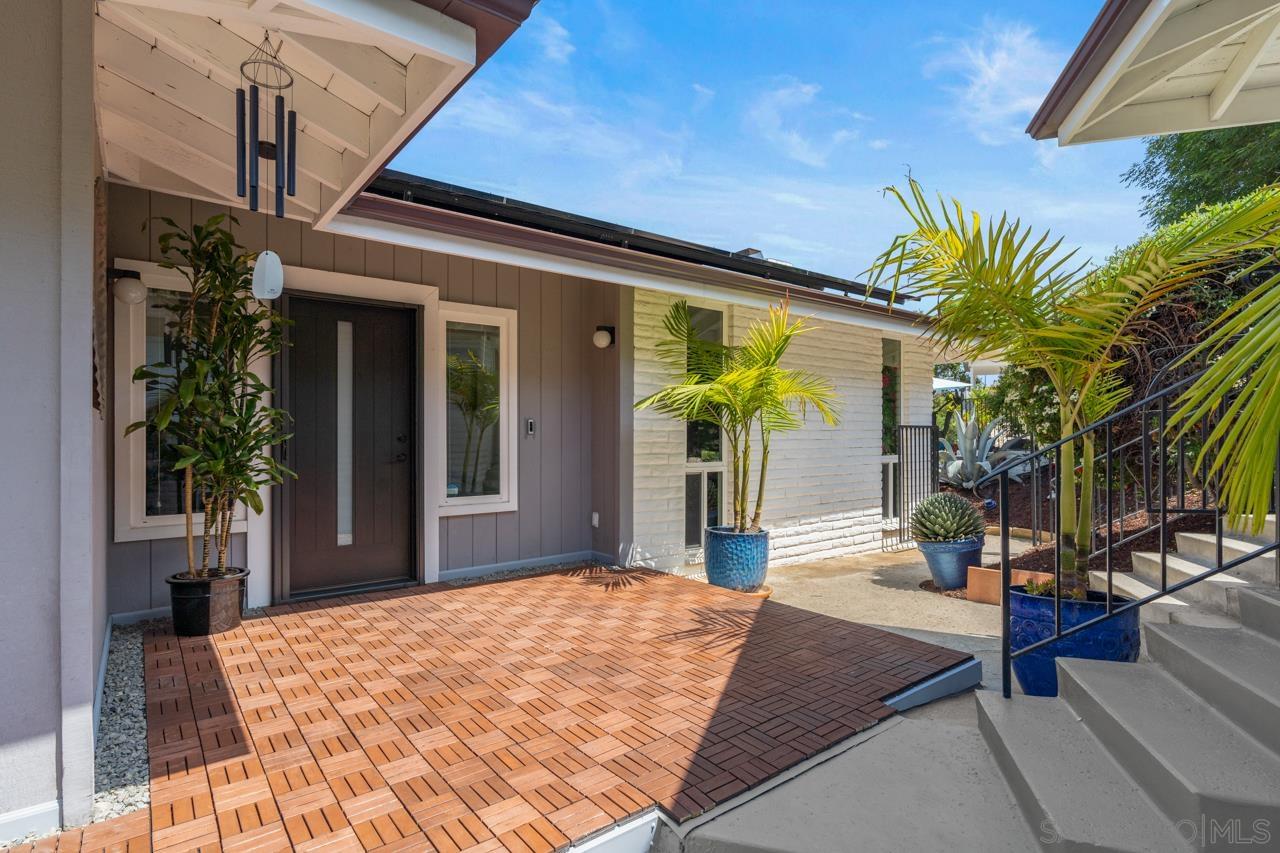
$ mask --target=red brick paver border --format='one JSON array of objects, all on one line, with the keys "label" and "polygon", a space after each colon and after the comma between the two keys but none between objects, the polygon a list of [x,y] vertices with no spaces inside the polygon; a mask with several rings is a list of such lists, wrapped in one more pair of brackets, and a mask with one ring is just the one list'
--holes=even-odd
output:
[{"label": "red brick paver border", "polygon": [[[853,623],[654,572],[583,569],[468,587],[431,586],[276,607],[227,634],[192,640],[157,631],[145,639],[151,810],[87,828],[76,842],[48,839],[31,850],[555,850],[657,805],[678,821],[697,815],[892,714],[883,699],[966,659],[968,655]],[[118,841],[88,846],[94,833],[120,833]]]}]

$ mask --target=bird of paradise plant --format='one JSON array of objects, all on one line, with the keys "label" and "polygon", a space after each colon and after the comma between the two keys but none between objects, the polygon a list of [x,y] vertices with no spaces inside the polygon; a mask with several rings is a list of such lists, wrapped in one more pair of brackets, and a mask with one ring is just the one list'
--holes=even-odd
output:
[{"label": "bird of paradise plant", "polygon": [[[771,438],[777,433],[800,429],[810,408],[829,426],[839,422],[833,385],[827,380],[803,371],[783,367],[781,363],[792,341],[812,328],[806,319],[791,320],[788,301],[770,308],[768,317],[751,325],[741,345],[727,345],[701,338],[693,326],[687,302],[679,301],[672,305],[663,321],[668,337],[657,345],[658,356],[673,370],[674,382],[635,404],[637,411],[649,408],[688,422],[715,423],[722,430],[730,449],[733,483],[733,523],[735,532],[759,532],[763,516]],[[751,473],[755,463],[753,436],[759,436],[760,457],[758,461],[754,509],[750,509]]]},{"label": "bird of paradise plant", "polygon": [[[913,178],[904,191],[892,186],[886,190],[909,215],[913,229],[895,239],[869,270],[872,286],[891,280],[893,290],[907,289],[934,301],[928,312],[928,335],[965,361],[996,354],[1009,364],[1044,370],[1058,398],[1060,435],[1063,440],[1115,410],[1129,393],[1118,375],[1127,349],[1141,342],[1144,315],[1174,291],[1205,276],[1245,266],[1260,250],[1270,252],[1280,245],[1280,188],[1270,187],[1229,203],[1204,208],[1118,252],[1100,266],[1079,262],[1075,251],[1064,251],[1062,240],[1004,215],[987,221],[955,200],[931,202]],[[1088,436],[1062,445],[1059,466],[1062,479],[1059,512],[1065,586],[1087,587],[1087,554],[1092,526],[1093,440]],[[1279,365],[1274,363],[1269,395],[1255,382],[1257,410],[1249,421],[1225,427],[1224,438],[1237,441],[1262,460],[1264,441],[1256,437],[1270,411],[1270,457],[1274,465]],[[1259,504],[1257,475],[1226,459],[1228,484],[1234,471],[1239,492]],[[1197,387],[1206,405],[1214,405],[1227,386],[1203,381]],[[1220,379],[1238,376],[1242,357],[1231,367],[1219,367]],[[1247,322],[1221,324],[1220,340]],[[1261,305],[1280,306],[1280,290]]]}]

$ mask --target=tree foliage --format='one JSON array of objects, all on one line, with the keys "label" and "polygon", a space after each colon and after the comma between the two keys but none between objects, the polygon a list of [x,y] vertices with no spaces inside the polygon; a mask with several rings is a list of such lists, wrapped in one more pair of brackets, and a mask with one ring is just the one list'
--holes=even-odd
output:
[{"label": "tree foliage", "polygon": [[1280,124],[1266,124],[1147,138],[1144,158],[1125,172],[1122,178],[1125,184],[1146,190],[1142,204],[1143,215],[1156,227],[1171,224],[1202,205],[1229,201],[1280,179]]},{"label": "tree foliage", "polygon": [[[125,434],[149,426],[173,438],[177,459],[171,460],[172,470],[182,472],[188,576],[202,577],[227,568],[233,512],[241,502],[259,514],[265,509],[258,491],[295,475],[273,457],[272,448],[286,440],[287,413],[262,402],[272,391],[256,372],[257,364],[278,354],[283,346],[285,320],[268,305],[253,297],[251,289],[255,253],[245,252],[222,223],[228,217],[219,214],[186,230],[169,218],[161,219],[171,230],[160,235],[161,265],[184,276],[189,288],[173,300],[174,317],[167,328],[175,350],[175,361],[137,366],[132,381],[152,382],[160,401],[147,420],[130,424]],[[197,561],[194,545],[194,515],[198,506],[203,510],[202,553]],[[216,552],[216,566],[210,566],[211,548]]]},{"label": "tree foliage", "polygon": [[[897,238],[872,266],[871,285],[891,278],[893,289],[906,288],[933,300],[929,331],[935,342],[969,360],[996,354],[1006,363],[1042,370],[1057,398],[1062,493],[1059,504],[1064,570],[1076,570],[1075,583],[1087,584],[1087,549],[1092,526],[1093,443],[1089,435],[1077,442],[1067,438],[1115,410],[1130,394],[1121,374],[1126,352],[1142,343],[1145,318],[1172,294],[1221,271],[1238,269],[1248,259],[1280,248],[1280,188],[1268,188],[1225,204],[1203,208],[1120,251],[1098,268],[1075,263],[1059,239],[1004,216],[986,220],[954,200],[932,203],[913,179],[906,191],[889,188],[910,217],[913,229]],[[1258,404],[1257,416],[1272,414],[1280,397],[1272,392],[1268,405]],[[1261,466],[1256,455],[1249,461],[1270,476],[1275,452],[1273,431],[1270,465]],[[1218,387],[1218,397],[1239,376],[1232,371]],[[1266,421],[1241,418],[1251,428],[1263,429]],[[1256,495],[1257,487],[1251,478],[1241,492]],[[1229,461],[1228,482],[1243,463]],[[1255,433],[1238,439],[1253,450]]]}]

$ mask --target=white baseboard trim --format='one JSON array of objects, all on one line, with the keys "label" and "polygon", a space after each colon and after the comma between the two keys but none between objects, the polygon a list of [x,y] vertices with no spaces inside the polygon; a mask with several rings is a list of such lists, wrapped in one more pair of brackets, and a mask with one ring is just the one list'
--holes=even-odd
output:
[{"label": "white baseboard trim", "polygon": [[121,625],[132,624],[143,620],[166,618],[170,616],[170,607],[165,606],[151,609],[111,614],[112,625]]},{"label": "white baseboard trim", "polygon": [[95,754],[96,752],[96,736],[98,729],[103,694],[114,621],[112,615],[108,615],[106,622],[97,677],[93,709],[93,730],[95,742]]},{"label": "white baseboard trim", "polygon": [[0,844],[5,844],[6,840],[19,838],[34,833],[43,835],[60,828],[60,803],[57,799],[0,814]]},{"label": "white baseboard trim", "polygon": [[442,582],[466,578],[474,578],[506,571],[566,563],[596,561],[611,564],[612,559],[593,551],[587,550],[522,560],[518,560],[450,570],[442,570],[438,579]]}]

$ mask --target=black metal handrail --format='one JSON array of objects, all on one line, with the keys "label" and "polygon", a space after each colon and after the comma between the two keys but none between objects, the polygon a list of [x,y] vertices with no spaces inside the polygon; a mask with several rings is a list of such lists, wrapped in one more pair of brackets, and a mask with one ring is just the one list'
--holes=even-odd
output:
[{"label": "black metal handrail", "polygon": [[[1224,560],[1224,519],[1217,499],[1218,485],[1211,459],[1217,448],[1208,444],[1212,430],[1228,410],[1231,394],[1197,422],[1170,429],[1171,418],[1178,412],[1183,390],[1203,374],[1202,364],[1187,375],[1071,435],[1030,454],[1001,464],[977,484],[999,483],[1002,643],[1002,687],[1006,698],[1012,693],[1011,668],[1013,660],[1268,554],[1276,553],[1277,585],[1280,585],[1280,525],[1272,542],[1229,560]],[[1054,620],[1052,633],[1016,650],[1012,648],[1011,602],[1012,576],[1010,549],[1010,478],[1013,471],[1028,464],[1037,475],[1044,464],[1053,464],[1054,482],[1052,514],[1057,519],[1060,500],[1077,500],[1077,494],[1062,496],[1062,455],[1065,448],[1088,437],[1094,440],[1093,482],[1078,482],[1078,489],[1090,489],[1095,497],[1088,522],[1089,541],[1076,548],[1086,574],[1096,557],[1102,558],[1106,581],[1104,614],[1065,628],[1062,621],[1063,535],[1054,530]],[[1205,571],[1171,585],[1168,575],[1168,558],[1173,522],[1186,516],[1213,516],[1216,559]],[[1160,559],[1160,589],[1143,597],[1117,599],[1114,588],[1116,550],[1146,536],[1155,537]],[[1115,440],[1115,427],[1137,414],[1138,434]],[[1273,507],[1280,507],[1280,465],[1273,490]],[[1132,531],[1125,524],[1137,520]],[[1280,433],[1277,429],[1278,455],[1280,451]]]}]

